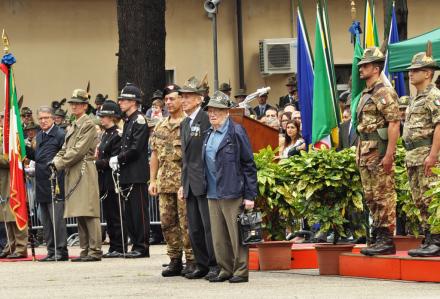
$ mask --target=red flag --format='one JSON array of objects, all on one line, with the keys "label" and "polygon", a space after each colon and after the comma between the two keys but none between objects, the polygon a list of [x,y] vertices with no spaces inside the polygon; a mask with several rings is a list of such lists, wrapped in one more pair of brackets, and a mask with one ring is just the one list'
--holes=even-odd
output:
[{"label": "red flag", "polygon": [[[28,218],[28,214],[26,202],[26,194],[24,174],[23,164],[22,162],[26,155],[24,139],[15,86],[13,73],[11,65],[5,67],[7,71],[6,73],[2,64],[1,68],[3,72],[5,72],[7,80],[5,89],[10,92],[6,96],[6,100],[5,104],[8,103],[8,110],[5,109],[5,119],[9,119],[7,130],[5,125],[4,144],[8,141],[8,148],[6,148],[8,155],[10,166],[10,198],[9,203],[14,215],[15,215],[17,227],[21,230],[27,229]],[[9,138],[5,139],[7,135]]]}]

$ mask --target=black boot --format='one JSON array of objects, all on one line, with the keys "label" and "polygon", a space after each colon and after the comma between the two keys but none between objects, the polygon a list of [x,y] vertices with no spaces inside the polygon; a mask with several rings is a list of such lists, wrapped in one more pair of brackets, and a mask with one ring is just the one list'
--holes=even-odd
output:
[{"label": "black boot", "polygon": [[182,271],[181,272],[181,276],[185,276],[186,274],[194,272],[196,268],[194,261],[188,260],[186,260],[186,264]]},{"label": "black boot", "polygon": [[426,231],[425,234],[425,239],[423,244],[417,249],[412,249],[408,251],[408,255],[412,256],[413,257],[433,257],[440,256],[440,234],[432,234],[428,231]]},{"label": "black boot", "polygon": [[392,238],[392,234],[389,230],[388,228],[380,227],[382,228],[377,228],[376,233],[377,231],[377,239],[376,243],[372,246],[361,250],[361,253],[368,256],[383,255],[392,255],[396,253],[396,250],[395,245]]},{"label": "black boot", "polygon": [[368,255],[366,252],[371,249],[375,247],[377,242],[377,228],[372,227],[371,234],[368,238],[367,247],[361,249],[360,252],[360,253],[364,255]]},{"label": "black boot", "polygon": [[182,260],[177,258],[173,258],[166,269],[162,271],[162,276],[165,277],[180,276],[183,267],[182,264]]}]

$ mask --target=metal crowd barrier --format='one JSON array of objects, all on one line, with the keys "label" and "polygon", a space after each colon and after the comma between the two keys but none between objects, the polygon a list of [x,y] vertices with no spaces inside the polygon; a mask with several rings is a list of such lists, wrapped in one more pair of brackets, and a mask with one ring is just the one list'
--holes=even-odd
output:
[{"label": "metal crowd barrier", "polygon": [[[149,199],[149,209],[150,221],[150,225],[160,225],[159,202],[159,198],[156,196],[149,196],[148,201]],[[41,229],[43,228],[38,216],[37,205],[35,205],[31,214],[31,221],[33,229]],[[77,227],[77,220],[76,216],[71,218],[66,218],[67,227]],[[102,204],[102,200],[101,202],[100,221],[102,226],[106,226],[106,224],[103,213]]]}]

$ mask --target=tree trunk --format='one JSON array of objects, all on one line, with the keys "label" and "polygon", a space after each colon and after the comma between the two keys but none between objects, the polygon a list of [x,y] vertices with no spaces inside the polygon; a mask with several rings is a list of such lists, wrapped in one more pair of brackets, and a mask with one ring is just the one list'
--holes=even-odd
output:
[{"label": "tree trunk", "polygon": [[118,89],[121,90],[127,82],[137,84],[144,94],[143,99],[144,107],[151,107],[150,99],[153,92],[157,89],[162,89],[165,84],[165,40],[166,36],[165,23],[165,0],[117,0],[117,13],[119,37],[118,68]]},{"label": "tree trunk", "polygon": [[[408,13],[407,0],[395,0],[395,6],[396,18],[399,35],[399,40],[402,41],[407,39],[407,25]],[[384,36],[387,37],[389,33],[390,24],[393,0],[383,0],[384,14],[384,23],[385,21],[384,28],[385,32]]]}]

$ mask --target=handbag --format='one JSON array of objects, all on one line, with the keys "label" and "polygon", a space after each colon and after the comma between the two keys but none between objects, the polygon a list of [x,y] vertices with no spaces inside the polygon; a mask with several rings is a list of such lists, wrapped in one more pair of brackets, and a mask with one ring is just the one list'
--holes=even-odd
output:
[{"label": "handbag", "polygon": [[242,245],[256,244],[262,242],[262,217],[261,212],[252,210],[248,211],[244,210],[238,215],[237,220],[239,223],[239,227]]}]

